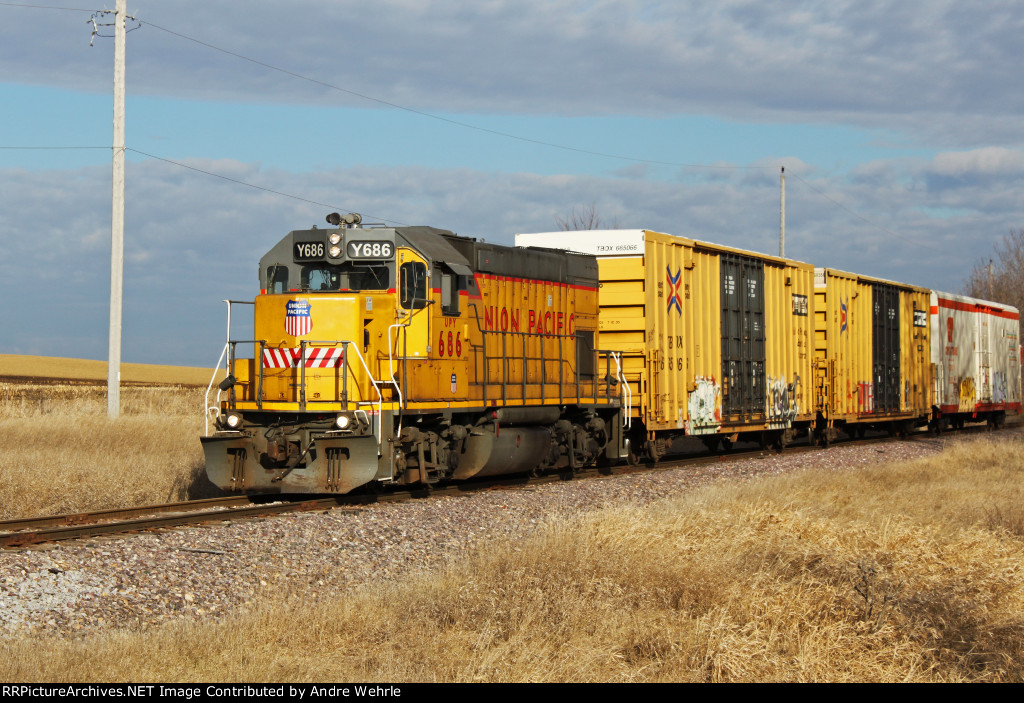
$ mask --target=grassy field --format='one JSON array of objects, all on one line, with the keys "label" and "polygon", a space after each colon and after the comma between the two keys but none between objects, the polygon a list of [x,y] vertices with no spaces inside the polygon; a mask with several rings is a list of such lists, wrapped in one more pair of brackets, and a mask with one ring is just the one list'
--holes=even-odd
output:
[{"label": "grassy field", "polygon": [[[181,622],[143,632],[115,632],[73,641],[49,638],[0,639],[0,680],[9,681],[878,681],[1021,681],[1024,677],[1024,493],[1019,435],[959,443],[934,459],[846,472],[814,472],[717,485],[649,507],[624,506],[549,525],[541,534],[525,542],[491,545],[440,570],[391,584],[377,584],[315,603],[302,591],[268,593],[262,607],[224,622]],[[191,458],[184,452],[178,461],[187,469]]]},{"label": "grassy field", "polygon": [[[213,488],[205,480],[199,437],[204,433],[203,400],[206,386],[156,385],[152,379],[160,375],[149,373],[147,384],[121,388],[122,417],[114,422],[106,417],[106,387],[94,382],[65,382],[50,377],[43,382],[0,382],[0,436],[4,436],[4,451],[0,453],[0,519],[124,507],[209,496]],[[156,367],[161,373],[170,367]]]}]

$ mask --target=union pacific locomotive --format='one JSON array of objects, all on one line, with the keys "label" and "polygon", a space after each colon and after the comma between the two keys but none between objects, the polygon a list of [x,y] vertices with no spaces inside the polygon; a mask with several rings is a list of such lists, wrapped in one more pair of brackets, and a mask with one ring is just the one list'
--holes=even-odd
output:
[{"label": "union pacific locomotive", "polygon": [[615,461],[629,453],[623,429],[621,365],[617,354],[597,349],[598,273],[594,257],[545,249],[524,249],[487,243],[430,227],[364,227],[358,214],[328,216],[329,228],[291,231],[259,261],[261,292],[254,302],[254,340],[232,340],[230,324],[225,352],[227,375],[212,409],[215,432],[202,439],[209,479],[225,491],[341,494],[367,484],[420,484],[521,472],[572,471],[601,460]]}]

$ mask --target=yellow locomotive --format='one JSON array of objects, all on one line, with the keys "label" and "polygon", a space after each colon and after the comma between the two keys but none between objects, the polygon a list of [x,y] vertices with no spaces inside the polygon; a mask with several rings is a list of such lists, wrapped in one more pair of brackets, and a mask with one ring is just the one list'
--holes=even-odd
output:
[{"label": "yellow locomotive", "polygon": [[222,489],[235,492],[344,493],[367,484],[423,484],[501,474],[551,470],[570,471],[603,460],[617,460],[631,453],[622,423],[628,418],[628,395],[618,354],[597,349],[599,271],[593,257],[545,249],[500,246],[431,227],[364,227],[358,214],[327,217],[330,228],[291,231],[260,260],[261,291],[254,301],[254,339],[233,340],[230,319],[225,353],[227,376],[210,411],[215,431],[202,438],[209,479]]}]

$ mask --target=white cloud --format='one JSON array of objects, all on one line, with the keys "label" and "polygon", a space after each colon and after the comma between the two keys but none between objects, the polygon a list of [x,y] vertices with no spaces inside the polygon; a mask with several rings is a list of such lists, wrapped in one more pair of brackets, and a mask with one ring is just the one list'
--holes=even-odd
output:
[{"label": "white cloud", "polygon": [[[241,5],[135,0],[132,12],[149,24],[129,36],[129,90],[135,93],[227,100],[344,104],[371,107],[381,105],[244,61],[161,31],[160,26],[354,92],[411,107],[438,112],[501,112],[555,114],[711,114],[746,120],[812,120],[907,129],[959,147],[1022,142],[1024,94],[1010,88],[1018,82],[1024,16],[1016,0],[991,0],[983,10],[951,0],[843,0],[799,5],[759,0],[652,2],[637,0],[498,0],[469,4],[459,1],[413,3],[403,0],[322,3],[298,0],[287,6],[256,0]],[[0,71],[21,81],[105,92],[109,90],[110,41],[102,40],[90,50],[80,13],[67,13],[0,7]]]},{"label": "white cloud", "polygon": [[932,173],[942,176],[958,177],[979,176],[1024,175],[1024,151],[998,147],[987,147],[968,151],[939,153],[934,157],[931,168]]}]

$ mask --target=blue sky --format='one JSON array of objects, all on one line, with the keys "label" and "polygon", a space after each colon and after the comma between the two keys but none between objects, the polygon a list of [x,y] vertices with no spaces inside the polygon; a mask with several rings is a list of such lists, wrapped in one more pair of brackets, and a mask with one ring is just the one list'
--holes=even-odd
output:
[{"label": "blue sky", "polygon": [[[778,167],[787,167],[787,255],[814,263],[949,290],[957,290],[974,262],[991,255],[993,244],[1024,222],[1024,93],[1016,89],[1024,4],[994,0],[981,12],[947,0],[819,3],[737,0],[716,3],[621,0],[491,0],[479,3],[406,1],[271,4],[260,0],[239,4],[128,2],[142,26],[128,35],[127,178],[124,361],[212,365],[223,339],[223,297],[252,297],[260,254],[291,229],[321,223],[328,208],[239,185],[142,155],[149,154],[266,188],[393,222],[432,225],[508,243],[516,232],[554,230],[556,218],[591,204],[607,223],[661,230],[770,253],[778,252]],[[0,352],[105,358],[109,277],[112,40],[98,36],[89,47],[89,13],[0,5],[0,147],[85,146],[82,150],[0,149],[0,314],[5,320]]]},{"label": "blue sky", "polygon": [[[128,98],[128,142],[141,151],[176,160],[203,154],[249,162],[256,155],[259,162],[295,172],[331,168],[344,164],[457,168],[518,172],[613,175],[623,168],[651,161],[692,166],[689,172],[737,168],[766,160],[783,164],[794,157],[818,161],[817,168],[840,173],[863,161],[909,156],[931,158],[937,150],[913,143],[907,136],[888,131],[831,124],[743,123],[712,115],[680,115],[649,117],[625,115],[577,116],[469,114],[432,112],[439,120],[401,110],[175,99],[142,95]],[[110,146],[111,96],[43,86],[0,83],[0,101],[6,106],[5,123],[20,145]],[[44,166],[71,167],[109,163],[109,152],[73,151],[51,153],[17,152],[4,155],[7,165],[37,168]],[[650,176],[665,179],[678,175],[679,167],[650,163]],[[450,123],[471,124],[479,130]],[[134,162],[146,158],[131,154]]]}]

